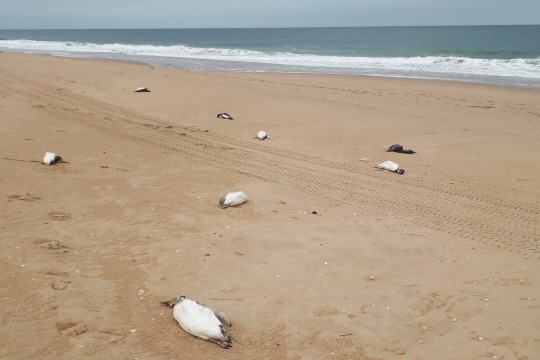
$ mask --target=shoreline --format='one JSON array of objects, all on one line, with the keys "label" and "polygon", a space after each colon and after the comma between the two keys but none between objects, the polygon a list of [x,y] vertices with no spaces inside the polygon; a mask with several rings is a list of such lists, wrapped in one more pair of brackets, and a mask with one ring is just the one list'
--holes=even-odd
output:
[{"label": "shoreline", "polygon": [[15,49],[4,49],[0,51],[17,53],[40,54],[69,58],[98,59],[110,59],[140,62],[152,66],[171,67],[181,69],[199,71],[214,71],[260,73],[330,75],[363,76],[401,79],[411,79],[445,81],[453,81],[467,83],[513,87],[531,89],[540,89],[540,79],[478,74],[459,74],[443,72],[426,71],[422,72],[409,70],[409,75],[402,70],[391,69],[387,70],[360,69],[349,67],[343,67],[339,68],[324,66],[290,65],[272,63],[243,61],[189,57],[172,57],[156,55],[128,55],[116,53],[89,52],[71,53],[60,50],[50,51]]},{"label": "shoreline", "polygon": [[[6,341],[0,357],[54,359],[146,358],[151,360],[216,358],[231,359],[376,359],[457,358],[534,358],[540,351],[535,313],[540,299],[539,227],[540,173],[537,151],[540,145],[538,90],[445,81],[327,75],[194,71],[109,59],[64,58],[47,55],[0,52],[0,126],[0,170],[2,186],[0,269],[5,276],[0,287],[0,304],[4,310],[0,334]],[[158,302],[181,295],[225,312],[232,319],[231,335],[239,341],[229,350],[187,335],[172,318],[172,311]],[[217,201],[227,193],[241,189],[249,200],[239,207],[220,209]],[[402,175],[373,169],[374,164],[387,160],[396,161],[406,172]],[[54,151],[68,162],[51,166],[39,164],[45,151]],[[395,142],[417,151],[411,155],[383,151]],[[254,136],[263,129],[273,138],[260,141]],[[229,112],[235,120],[216,119],[219,112]],[[149,93],[134,93],[141,85],[150,89]]]}]

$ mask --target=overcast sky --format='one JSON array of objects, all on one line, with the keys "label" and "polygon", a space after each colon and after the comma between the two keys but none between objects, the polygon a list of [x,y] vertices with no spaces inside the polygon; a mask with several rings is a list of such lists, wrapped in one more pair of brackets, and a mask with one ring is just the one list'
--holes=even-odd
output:
[{"label": "overcast sky", "polygon": [[88,28],[198,28],[249,27],[298,27],[321,26],[384,26],[407,25],[490,25],[513,24],[540,24],[540,0],[0,0],[0,29]]}]

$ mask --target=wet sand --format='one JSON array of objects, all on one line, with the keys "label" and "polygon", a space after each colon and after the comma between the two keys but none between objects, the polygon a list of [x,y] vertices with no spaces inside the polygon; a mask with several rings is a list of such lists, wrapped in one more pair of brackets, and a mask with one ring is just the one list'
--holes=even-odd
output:
[{"label": "wet sand", "polygon": [[[449,82],[352,76],[198,72],[111,60],[74,59],[4,52],[0,54],[0,175],[1,193],[0,302],[2,309],[0,357],[8,359],[203,359],[534,359],[540,352],[539,314],[540,310],[540,185],[540,90]],[[158,303],[180,294],[226,313],[234,323],[229,331],[237,341],[229,351],[186,334],[172,318],[172,310]],[[220,209],[217,205],[223,194],[242,189],[250,200],[239,207]],[[404,175],[375,170],[372,165],[390,159],[406,170]],[[68,162],[48,167],[40,163],[46,151],[56,152]],[[398,143],[417,152],[412,155],[384,152],[388,146]],[[263,129],[273,138],[260,141],[254,136]],[[235,120],[216,119],[219,112],[229,112]],[[149,87],[150,93],[134,93],[139,86]]]}]

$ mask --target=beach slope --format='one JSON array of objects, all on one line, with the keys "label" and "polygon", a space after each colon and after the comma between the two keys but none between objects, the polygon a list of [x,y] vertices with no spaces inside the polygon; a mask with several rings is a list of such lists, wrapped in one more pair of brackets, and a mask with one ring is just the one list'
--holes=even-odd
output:
[{"label": "beach slope", "polygon": [[[0,57],[0,185],[0,272],[0,305],[2,309],[0,357],[14,359],[202,359],[448,359],[501,358],[534,359],[540,351],[538,320],[540,293],[540,161],[540,107],[538,90],[448,82],[327,75],[195,72],[113,60],[75,59],[1,52]],[[159,304],[180,294],[223,311],[233,320],[228,332],[238,341],[228,350],[186,334],[173,319],[171,309]],[[238,207],[219,209],[218,200],[229,192],[242,190],[249,200]],[[406,171],[403,175],[374,169],[374,163],[392,160]],[[47,167],[40,162],[47,151],[58,153],[66,162]],[[386,147],[398,143],[416,154],[385,153]],[[222,111],[233,115],[234,121],[215,117]],[[272,137],[263,141],[255,137],[261,129]],[[133,92],[139,87],[147,87],[151,92]]]}]

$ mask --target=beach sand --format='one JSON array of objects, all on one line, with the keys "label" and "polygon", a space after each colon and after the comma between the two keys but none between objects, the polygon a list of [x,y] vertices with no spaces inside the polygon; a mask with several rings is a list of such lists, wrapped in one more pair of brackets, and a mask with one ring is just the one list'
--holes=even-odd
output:
[{"label": "beach sand", "polygon": [[[476,84],[353,76],[192,71],[111,60],[65,58],[1,52],[0,57],[0,183],[1,359],[536,359],[540,351],[540,160],[540,90]],[[180,295],[225,312],[234,322],[229,331],[237,341],[229,351],[186,334],[172,318],[172,310],[158,302]],[[244,191],[250,200],[237,208],[219,209],[219,198],[235,189]],[[375,170],[372,165],[390,159],[406,170],[404,175]],[[40,163],[46,150],[59,154],[68,162],[46,167]],[[395,142],[418,152],[412,155],[384,152]],[[262,129],[274,138],[260,141],[254,136]],[[235,120],[216,119],[219,112],[229,112]],[[139,86],[149,87],[150,93],[134,93]]]}]

